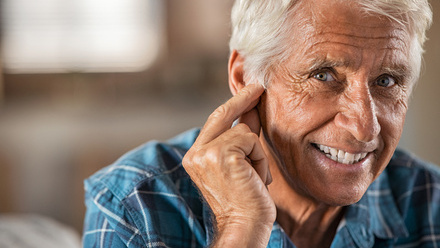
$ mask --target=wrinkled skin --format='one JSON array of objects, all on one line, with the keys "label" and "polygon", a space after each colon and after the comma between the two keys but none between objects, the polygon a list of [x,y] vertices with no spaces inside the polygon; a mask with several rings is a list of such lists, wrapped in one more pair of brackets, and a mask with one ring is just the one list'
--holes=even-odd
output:
[{"label": "wrinkled skin", "polygon": [[[362,17],[362,13],[353,12],[353,8],[342,4],[318,1],[312,8],[306,3],[296,7],[309,11],[301,12],[303,17],[301,21],[296,21],[300,16],[293,17],[293,22],[300,23],[298,29],[294,29],[291,56],[286,63],[281,64],[275,71],[260,105],[259,110],[266,139],[261,142],[267,143],[277,158],[279,164],[271,167],[271,172],[279,170],[287,184],[298,193],[316,202],[321,202],[332,205],[347,205],[358,201],[375,178],[383,171],[390,159],[399,141],[403,127],[408,100],[415,76],[410,69],[410,35],[397,24],[376,16]],[[352,165],[341,165],[326,157],[313,144],[320,144],[354,153],[368,152],[367,157],[359,163]],[[278,185],[273,184],[274,193]],[[326,10],[318,10],[319,6]]]},{"label": "wrinkled skin", "polygon": [[[329,247],[343,212],[343,206],[357,202],[374,180],[386,167],[400,139],[409,97],[417,77],[413,61],[419,55],[411,54],[413,37],[398,24],[378,16],[365,16],[357,7],[344,1],[311,0],[299,2],[285,24],[293,26],[289,38],[290,56],[287,60],[274,66],[266,90],[248,81],[243,65],[245,58],[237,51],[232,51],[229,63],[229,84],[234,97],[214,111],[208,119],[198,138],[183,160],[183,165],[212,209],[217,221],[216,238],[212,247],[266,247],[275,218],[298,247]],[[366,153],[366,157],[352,164],[339,163],[329,158],[316,147],[323,145],[354,154]],[[241,124],[231,128],[232,121],[239,117]]]}]

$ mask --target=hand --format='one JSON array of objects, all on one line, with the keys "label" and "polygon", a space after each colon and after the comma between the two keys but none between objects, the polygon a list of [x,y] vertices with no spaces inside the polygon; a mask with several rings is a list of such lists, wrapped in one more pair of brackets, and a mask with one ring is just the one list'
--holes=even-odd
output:
[{"label": "hand", "polygon": [[[183,166],[199,189],[215,215],[217,226],[217,243],[223,247],[266,247],[269,239],[273,223],[276,217],[276,209],[266,187],[271,181],[267,158],[259,140],[260,124],[257,110],[255,108],[264,89],[261,85],[252,84],[245,87],[227,102],[216,109],[208,119],[194,144],[183,159]],[[240,116],[240,123],[231,128],[232,123]]]}]

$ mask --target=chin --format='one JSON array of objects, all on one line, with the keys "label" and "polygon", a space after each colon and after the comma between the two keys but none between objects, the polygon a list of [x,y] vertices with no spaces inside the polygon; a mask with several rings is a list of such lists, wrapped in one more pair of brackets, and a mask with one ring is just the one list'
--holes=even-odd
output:
[{"label": "chin", "polygon": [[362,198],[363,194],[357,194],[355,195],[354,195],[335,197],[327,200],[326,204],[332,206],[346,206],[354,204],[358,202]]},{"label": "chin", "polygon": [[327,189],[320,194],[315,194],[315,199],[319,202],[332,206],[345,206],[353,204],[358,202],[362,198],[366,191],[368,187],[365,183],[361,183],[356,185],[351,186],[347,185],[341,186],[323,187]]},{"label": "chin", "polygon": [[318,197],[315,198],[316,202],[330,206],[346,206],[354,204],[358,202],[362,198],[363,194],[354,196],[352,195],[348,196],[340,196],[332,197],[328,196],[324,198]]}]

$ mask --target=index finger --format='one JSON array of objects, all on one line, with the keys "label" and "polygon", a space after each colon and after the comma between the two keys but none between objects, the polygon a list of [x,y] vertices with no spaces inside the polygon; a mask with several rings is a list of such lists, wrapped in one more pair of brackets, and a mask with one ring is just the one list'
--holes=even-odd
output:
[{"label": "index finger", "polygon": [[231,128],[232,123],[238,118],[252,109],[258,104],[259,98],[264,91],[264,87],[259,84],[249,84],[242,89],[234,96],[227,101],[227,102],[220,106],[210,115],[201,132],[198,139],[195,141],[198,143],[205,144],[211,141],[227,130]]}]

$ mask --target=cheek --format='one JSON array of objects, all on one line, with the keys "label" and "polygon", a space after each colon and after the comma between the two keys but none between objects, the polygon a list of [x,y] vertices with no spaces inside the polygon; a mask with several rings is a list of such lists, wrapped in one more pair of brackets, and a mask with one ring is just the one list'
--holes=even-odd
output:
[{"label": "cheek", "polygon": [[262,111],[260,111],[263,117],[262,126],[266,129],[266,133],[270,137],[277,134],[287,138],[287,136],[291,137],[295,137],[302,132],[303,124],[304,123],[311,119],[310,113],[313,112],[307,108],[309,107],[307,103],[311,97],[307,94],[295,92],[291,90],[279,89],[276,85],[272,84],[268,88],[261,102]]},{"label": "cheek", "polygon": [[402,99],[391,103],[380,103],[376,104],[379,114],[379,121],[381,124],[381,133],[385,143],[385,145],[396,147],[400,139],[401,133],[402,133],[406,115],[408,107],[407,106],[407,99]]},{"label": "cheek", "polygon": [[319,91],[309,84],[304,84],[304,86],[299,86],[299,84],[293,84],[289,87],[284,85],[274,83],[268,87],[266,93],[262,99],[261,110],[260,112],[264,118],[262,118],[262,126],[266,127],[267,133],[276,132],[281,133],[286,136],[294,137],[296,140],[304,138],[305,135],[313,130],[317,129],[323,125],[335,115],[337,99],[333,93],[331,94],[323,91]]},{"label": "cheek", "polygon": [[374,174],[376,178],[386,166],[391,158],[399,142],[403,129],[406,114],[407,110],[407,106],[406,102],[401,102],[403,103],[376,105],[379,113],[378,118],[381,128],[380,136],[383,143],[383,147],[379,154],[377,163],[378,165]]},{"label": "cheek", "polygon": [[[306,137],[310,133],[324,125],[335,115],[335,109],[337,99],[333,95],[322,91],[319,91],[309,86],[300,87],[297,83],[292,86],[274,83],[269,85],[266,92],[263,96],[260,103],[259,110],[263,129],[267,141],[277,154],[281,158],[287,163],[291,162],[293,156],[298,153],[302,153],[308,145]],[[297,160],[302,156],[296,156]]]}]

